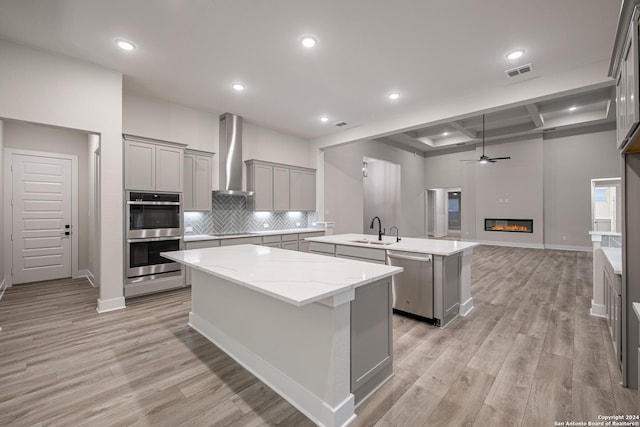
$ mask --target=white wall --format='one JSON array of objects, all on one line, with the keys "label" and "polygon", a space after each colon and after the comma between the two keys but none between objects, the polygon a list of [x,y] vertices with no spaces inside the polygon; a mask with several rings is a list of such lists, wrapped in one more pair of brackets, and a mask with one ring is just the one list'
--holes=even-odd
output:
[{"label": "white wall", "polygon": [[[486,154],[490,157],[511,156],[511,159],[486,164],[474,163],[476,174],[476,239],[480,241],[495,242],[507,242],[517,245],[524,245],[541,248],[544,242],[543,199],[543,167],[542,163],[543,153],[542,137],[538,137],[530,140],[511,142],[486,147]],[[484,230],[484,218],[523,219],[533,219],[533,233],[495,232]],[[480,150],[475,154],[480,157]]]},{"label": "white wall", "polygon": [[122,131],[122,75],[114,71],[64,57],[28,48],[0,40],[0,118],[5,118],[62,127],[100,134],[102,159],[101,178],[101,263],[101,283],[98,307],[100,311],[124,307],[123,290],[123,221],[122,208],[123,204]]},{"label": "white wall", "polygon": [[[486,150],[488,155],[512,156],[512,159],[485,165],[464,163],[459,160],[479,158],[479,151],[468,151],[433,155],[425,158],[425,187],[430,188],[462,187],[462,238],[529,244],[535,246],[543,243],[547,248],[588,249],[591,245],[588,232],[591,228],[591,210],[590,179],[620,176],[620,158],[615,146],[615,132],[604,127],[586,130],[545,134],[545,138],[489,145]],[[521,218],[534,218],[534,235],[526,235],[518,233],[484,232],[484,217]]]},{"label": "white wall", "polygon": [[[323,167],[324,179],[323,185],[324,197],[324,221],[336,221],[334,228],[334,234],[357,232],[363,229],[363,194],[362,165],[363,157],[370,157],[398,164],[401,168],[401,215],[397,225],[402,236],[426,236],[425,230],[424,160],[421,156],[372,140],[336,146],[325,150]],[[382,224],[388,228],[394,224]]]},{"label": "white wall", "polygon": [[[544,141],[544,189],[545,243],[549,245],[587,247],[592,246],[588,231],[592,230],[591,219],[591,179],[621,177],[620,156],[616,148],[616,137],[615,130],[585,134],[574,135],[566,134],[559,134]],[[618,212],[618,219],[623,213]]]},{"label": "white wall", "polygon": [[[225,112],[212,113],[185,107],[161,99],[127,91],[123,95],[123,133],[187,144],[188,148],[219,153],[219,116]],[[315,157],[310,155],[309,145],[305,140],[252,124],[249,120],[243,119],[243,160],[254,159],[314,168],[316,164]],[[213,190],[219,189],[218,156],[214,156]]]},{"label": "white wall", "polygon": [[26,150],[75,155],[78,159],[78,224],[74,225],[74,233],[77,233],[78,241],[78,270],[85,270],[89,268],[89,179],[89,174],[87,161],[88,145],[86,133],[71,130],[11,121],[6,121],[4,127],[4,147]]}]

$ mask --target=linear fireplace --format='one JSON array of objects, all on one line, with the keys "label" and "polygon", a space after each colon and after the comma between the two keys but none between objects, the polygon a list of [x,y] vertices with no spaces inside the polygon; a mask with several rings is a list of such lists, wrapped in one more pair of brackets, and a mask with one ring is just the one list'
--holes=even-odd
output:
[{"label": "linear fireplace", "polygon": [[485,231],[493,231],[514,232],[533,233],[533,219],[499,219],[485,218]]}]

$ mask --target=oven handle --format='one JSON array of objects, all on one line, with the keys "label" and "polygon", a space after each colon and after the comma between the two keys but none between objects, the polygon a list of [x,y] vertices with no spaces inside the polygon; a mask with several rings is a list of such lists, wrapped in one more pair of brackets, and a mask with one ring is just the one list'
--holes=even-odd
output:
[{"label": "oven handle", "polygon": [[161,237],[145,238],[131,239],[127,239],[127,243],[137,243],[146,242],[159,241],[176,240],[180,240],[183,238],[181,237],[171,237],[167,236],[169,237]]},{"label": "oven handle", "polygon": [[128,206],[129,205],[148,205],[159,206],[157,205],[166,206],[179,206],[182,204],[179,202],[160,202],[140,201],[127,201]]}]

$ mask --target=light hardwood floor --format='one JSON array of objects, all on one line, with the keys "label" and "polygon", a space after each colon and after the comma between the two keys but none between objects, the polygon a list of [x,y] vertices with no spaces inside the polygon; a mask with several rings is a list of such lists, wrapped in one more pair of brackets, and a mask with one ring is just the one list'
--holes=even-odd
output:
[{"label": "light hardwood floor", "polygon": [[[591,253],[480,246],[473,252],[472,290],[476,308],[466,318],[458,318],[444,330],[400,316],[394,316],[394,377],[358,409],[354,426],[553,426],[555,421],[596,421],[598,415],[637,414],[637,391],[619,387],[620,375],[612,357],[611,342],[604,320],[589,316],[591,293]],[[98,293],[84,280],[62,280],[15,286],[6,291],[0,305],[0,426],[103,426],[120,425],[151,426],[312,426],[309,420],[186,324],[190,307],[189,289],[128,300],[127,309],[98,315],[95,310]],[[248,322],[260,322],[246,312]]]}]

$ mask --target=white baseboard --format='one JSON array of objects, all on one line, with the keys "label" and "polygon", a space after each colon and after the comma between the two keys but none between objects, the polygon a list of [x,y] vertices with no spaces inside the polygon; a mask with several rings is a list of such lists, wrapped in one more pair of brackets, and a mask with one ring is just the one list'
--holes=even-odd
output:
[{"label": "white baseboard", "polygon": [[483,245],[503,246],[510,247],[528,248],[537,249],[545,249],[545,246],[543,244],[527,243],[512,242],[492,241],[477,240],[477,242]]},{"label": "white baseboard", "polygon": [[86,270],[86,276],[85,276],[92,286],[92,287],[96,288],[99,287],[96,283],[95,277],[91,271],[90,270]]},{"label": "white baseboard", "polygon": [[592,301],[590,313],[592,316],[605,318],[607,317],[606,312],[606,306],[602,304],[595,304],[592,299]]},{"label": "white baseboard", "polygon": [[81,278],[86,278],[88,274],[88,270],[86,269],[82,269],[78,270],[76,275],[73,277],[74,279]]},{"label": "white baseboard", "polygon": [[283,373],[268,362],[245,347],[242,343],[218,328],[207,320],[195,313],[189,312],[189,326],[213,343],[246,369],[317,424],[331,426],[347,426],[355,419],[353,394],[349,393],[345,400],[332,407],[302,385]]},{"label": "white baseboard", "polygon": [[473,299],[471,296],[470,298],[459,306],[459,315],[463,316],[467,316],[473,309],[474,307],[473,303]]},{"label": "white baseboard", "polygon": [[583,246],[561,245],[551,245],[545,244],[545,249],[558,250],[574,251],[587,252],[592,252],[592,247],[590,246]]},{"label": "white baseboard", "polygon": [[118,310],[126,308],[125,303],[125,297],[117,297],[119,298],[114,298],[106,300],[97,299],[98,304],[97,309],[98,313],[103,313],[111,311]]}]

